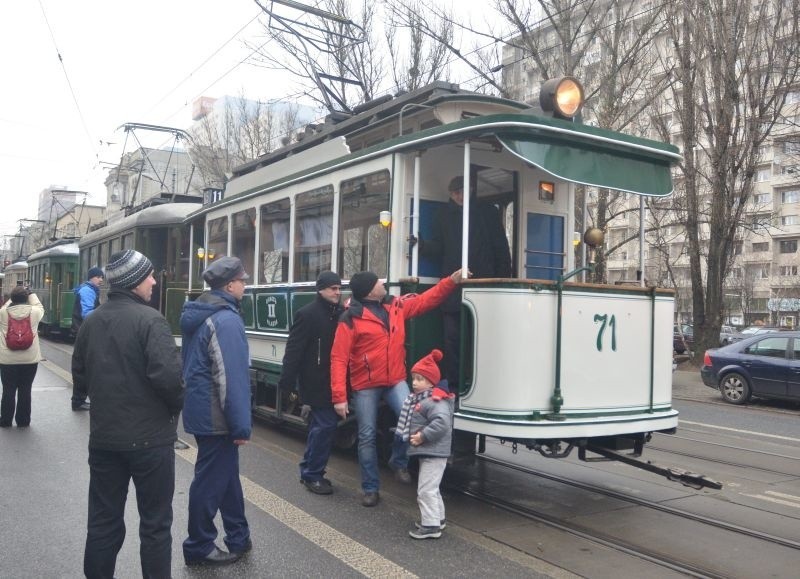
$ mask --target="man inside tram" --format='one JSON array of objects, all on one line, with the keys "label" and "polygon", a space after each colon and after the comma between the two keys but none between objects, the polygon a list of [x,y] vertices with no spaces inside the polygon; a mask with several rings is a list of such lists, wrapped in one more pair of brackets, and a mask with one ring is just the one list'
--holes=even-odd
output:
[{"label": "man inside tram", "polygon": [[[477,201],[475,179],[471,179],[469,234],[469,248],[468,265],[471,278],[508,278],[512,276],[511,254],[499,211],[493,204]],[[455,176],[448,185],[449,201],[441,210],[434,222],[434,228],[430,239],[411,239],[412,244],[419,242],[419,255],[434,260],[440,267],[440,274],[443,278],[461,267],[462,253],[462,226],[464,195],[463,176]],[[441,306],[443,320],[445,377],[454,392],[459,382],[460,318],[461,292],[460,288],[449,296]]]}]

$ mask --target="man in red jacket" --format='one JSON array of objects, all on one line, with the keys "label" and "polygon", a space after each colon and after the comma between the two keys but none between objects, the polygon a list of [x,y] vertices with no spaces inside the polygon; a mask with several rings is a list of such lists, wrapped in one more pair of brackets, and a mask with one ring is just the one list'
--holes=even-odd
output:
[{"label": "man in red jacket", "polygon": [[[460,269],[422,294],[397,297],[388,295],[384,286],[373,272],[360,272],[353,275],[349,284],[352,294],[348,310],[342,316],[338,325],[331,354],[331,386],[334,409],[344,419],[348,413],[347,392],[347,376],[348,368],[359,432],[358,454],[364,494],[362,505],[369,507],[377,505],[379,498],[379,482],[376,443],[376,426],[379,403],[383,398],[398,417],[404,401],[410,392],[406,380],[405,320],[423,314],[440,305],[462,279]],[[411,478],[407,470],[407,443],[395,439],[389,464],[400,482],[411,483]]]}]

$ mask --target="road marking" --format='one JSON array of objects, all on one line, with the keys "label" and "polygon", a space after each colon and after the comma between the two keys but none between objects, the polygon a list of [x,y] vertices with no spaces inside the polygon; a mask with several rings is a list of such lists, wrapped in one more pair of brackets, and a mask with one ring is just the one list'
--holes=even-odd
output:
[{"label": "road marking", "polygon": [[51,361],[43,359],[39,362],[49,371],[55,374],[68,383],[68,387],[72,388],[72,377],[71,373],[64,370]]},{"label": "road marking", "polygon": [[679,424],[685,424],[699,426],[703,426],[709,428],[734,432],[742,434],[756,435],[758,436],[794,442],[800,443],[800,439],[796,438],[782,436],[763,433],[759,432],[726,427],[702,423],[683,420],[679,420]]},{"label": "road marking", "polygon": [[783,500],[772,496],[768,496],[757,494],[752,494],[740,493],[744,496],[755,498],[773,503],[800,509],[800,497],[794,497],[791,495],[787,495],[770,491],[766,491],[765,495],[774,495],[788,497],[790,497],[794,500]]},{"label": "road marking", "polygon": [[[378,578],[391,577],[416,578],[416,575],[331,527],[287,501],[281,498],[244,476],[240,476],[245,498],[252,504],[363,575]],[[190,446],[184,450],[176,450],[176,454],[192,464],[196,463],[197,449]]]}]

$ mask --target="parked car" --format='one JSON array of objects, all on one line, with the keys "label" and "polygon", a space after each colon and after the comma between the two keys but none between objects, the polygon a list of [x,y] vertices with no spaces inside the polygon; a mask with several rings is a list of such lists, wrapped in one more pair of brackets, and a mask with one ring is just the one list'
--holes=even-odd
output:
[{"label": "parked car", "polygon": [[749,326],[740,332],[729,335],[725,343],[728,344],[743,340],[753,336],[771,332],[775,332],[784,331],[784,328],[767,326]]},{"label": "parked car", "polygon": [[704,384],[720,391],[724,400],[732,404],[744,404],[753,396],[765,398],[788,399],[800,400],[800,332],[796,331],[777,333],[762,332],[737,342],[705,352],[701,374]]},{"label": "parked car", "polygon": [[693,333],[693,326],[690,324],[674,324],[673,343],[673,350],[679,354],[682,354],[688,350],[693,352],[694,348]]},{"label": "parked car", "polygon": [[722,325],[720,331],[720,345],[725,345],[730,343],[730,337],[735,334],[739,332],[732,326],[726,325]]}]

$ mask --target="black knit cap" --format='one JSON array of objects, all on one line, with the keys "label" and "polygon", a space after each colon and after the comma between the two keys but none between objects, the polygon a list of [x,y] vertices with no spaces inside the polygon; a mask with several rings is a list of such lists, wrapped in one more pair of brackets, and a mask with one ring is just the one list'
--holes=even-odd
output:
[{"label": "black knit cap", "polygon": [[98,267],[93,267],[88,270],[87,275],[87,280],[89,280],[95,277],[104,277],[104,273],[102,269]]},{"label": "black knit cap", "polygon": [[368,271],[363,271],[353,275],[349,283],[353,298],[359,301],[363,300],[372,290],[375,286],[379,278],[375,273]]},{"label": "black knit cap", "polygon": [[144,281],[154,270],[152,263],[147,257],[135,250],[129,249],[113,254],[109,259],[109,261],[105,268],[105,279],[112,288],[132,289],[136,287]]},{"label": "black knit cap", "polygon": [[335,285],[341,285],[342,281],[338,274],[332,271],[324,271],[319,274],[316,283],[316,290],[318,291],[323,290]]}]

